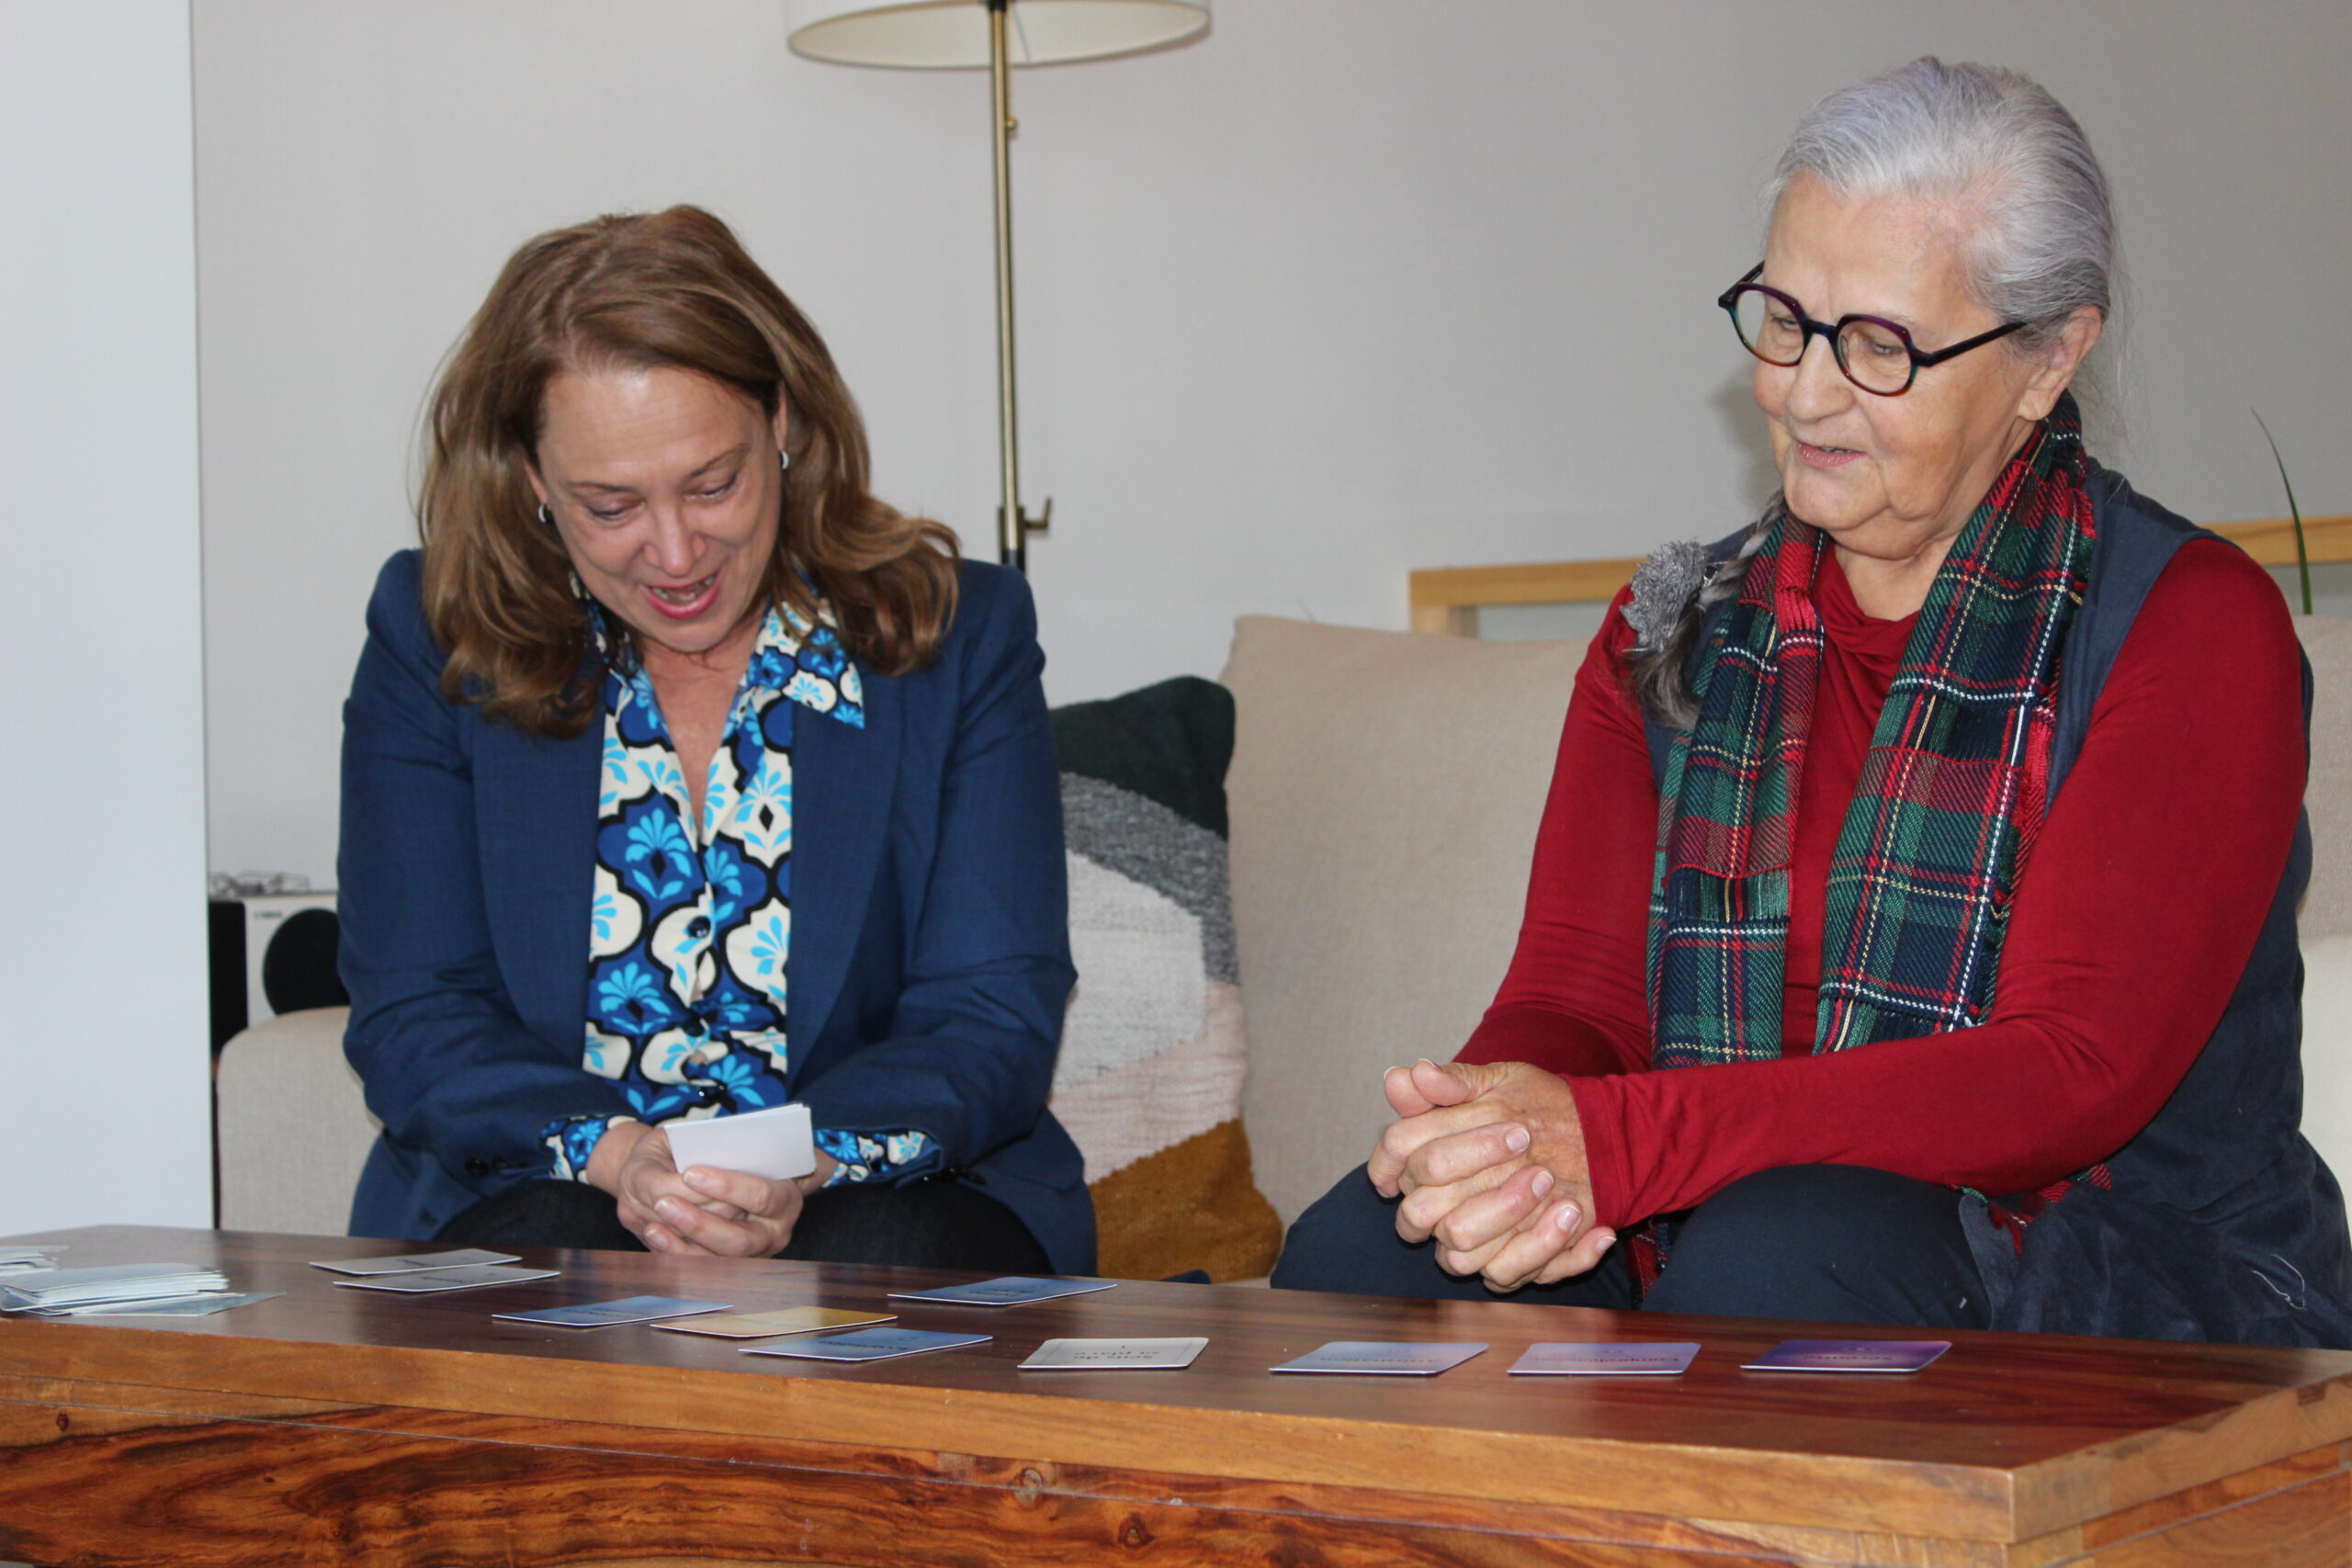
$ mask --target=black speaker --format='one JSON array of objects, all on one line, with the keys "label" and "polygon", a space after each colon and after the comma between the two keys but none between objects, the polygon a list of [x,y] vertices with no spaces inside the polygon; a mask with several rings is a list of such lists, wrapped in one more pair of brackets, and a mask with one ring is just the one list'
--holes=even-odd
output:
[{"label": "black speaker", "polygon": [[349,1000],[335,968],[339,930],[333,892],[305,892],[210,900],[209,909],[212,1045],[215,1054],[238,1032],[261,1019],[306,1009],[346,1005]]}]

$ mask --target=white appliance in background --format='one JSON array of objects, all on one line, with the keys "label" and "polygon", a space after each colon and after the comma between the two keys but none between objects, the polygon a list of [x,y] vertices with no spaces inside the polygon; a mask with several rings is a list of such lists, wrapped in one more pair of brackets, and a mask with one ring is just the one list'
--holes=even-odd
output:
[{"label": "white appliance in background", "polygon": [[[243,931],[248,1024],[277,1015],[281,1010],[272,1002],[268,979],[277,978],[279,992],[297,1004],[302,999],[302,976],[290,977],[296,990],[288,993],[288,967],[314,955],[296,951],[318,941],[319,922],[294,920],[307,911],[322,910],[332,919],[337,907],[334,890],[255,895],[240,899],[244,910]],[[324,942],[327,959],[332,974],[332,942]],[[275,973],[271,972],[270,959],[274,950],[277,957]]]},{"label": "white appliance in background", "polygon": [[284,878],[216,876],[209,904],[211,1018],[212,1048],[216,1052],[242,1029],[284,1012],[345,1003],[335,965],[339,931],[334,890],[283,887]]}]

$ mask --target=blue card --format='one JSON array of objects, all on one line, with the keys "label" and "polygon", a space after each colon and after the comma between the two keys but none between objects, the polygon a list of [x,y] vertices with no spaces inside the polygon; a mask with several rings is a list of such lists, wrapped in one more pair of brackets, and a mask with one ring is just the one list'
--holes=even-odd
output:
[{"label": "blue card", "polygon": [[1654,1343],[1598,1342],[1594,1343],[1553,1342],[1534,1344],[1509,1371],[1514,1375],[1597,1376],[1601,1375],[1678,1375],[1687,1371],[1702,1347],[1696,1342]]},{"label": "blue card", "polygon": [[1921,1371],[1951,1348],[1950,1341],[1839,1340],[1790,1339],[1744,1366],[1744,1370],[1836,1372],[1906,1373]]},{"label": "blue card", "polygon": [[1430,1376],[1441,1373],[1473,1358],[1488,1348],[1485,1343],[1457,1342],[1377,1342],[1333,1341],[1302,1357],[1269,1369],[1276,1373],[1314,1373]]},{"label": "blue card", "polygon": [[589,1328],[727,1311],[734,1303],[713,1301],[646,1295],[606,1302],[492,1314],[500,1319],[579,1328]]},{"label": "blue card", "polygon": [[786,1344],[746,1348],[741,1354],[847,1362],[865,1362],[987,1343],[990,1336],[924,1331],[893,1327],[875,1327],[846,1334],[799,1339]]},{"label": "blue card", "polygon": [[941,1303],[1000,1307],[1029,1303],[1111,1289],[1117,1281],[1100,1280],[1071,1280],[1029,1277],[1004,1277],[984,1281],[925,1291],[888,1292],[891,1298]]}]

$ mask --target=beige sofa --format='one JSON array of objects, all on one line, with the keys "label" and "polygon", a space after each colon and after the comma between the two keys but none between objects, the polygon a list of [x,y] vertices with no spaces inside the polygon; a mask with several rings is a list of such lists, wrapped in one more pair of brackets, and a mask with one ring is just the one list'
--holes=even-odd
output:
[{"label": "beige sofa", "polygon": [[[1497,643],[1248,617],[1239,622],[1223,681],[1236,696],[1238,735],[1230,773],[1231,875],[1250,1060],[1244,1102],[1258,1183],[1286,1222],[1361,1158],[1386,1118],[1377,1079],[1385,1066],[1452,1053],[1474,1025],[1501,976],[1516,932],[1532,840],[1580,645]],[[231,1042],[219,1075],[222,1224],[232,1228],[338,1234],[373,1128],[340,1051],[341,1010],[275,1018]],[[2352,622],[2321,616],[2298,623],[2318,680],[2310,794],[2317,863],[2302,918],[2306,960],[2306,1132],[2338,1170],[2352,1167]]]}]

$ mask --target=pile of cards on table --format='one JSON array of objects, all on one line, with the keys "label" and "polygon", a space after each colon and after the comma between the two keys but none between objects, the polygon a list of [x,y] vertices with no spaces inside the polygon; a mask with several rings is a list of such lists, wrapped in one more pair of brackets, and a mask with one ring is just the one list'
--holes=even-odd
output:
[{"label": "pile of cards on table", "polygon": [[88,1312],[226,1294],[230,1281],[215,1269],[190,1264],[165,1262],[74,1269],[55,1269],[17,1277],[0,1286],[0,1305],[12,1312]]},{"label": "pile of cards on table", "polygon": [[312,1261],[311,1267],[351,1277],[334,1280],[334,1285],[368,1290],[419,1294],[512,1284],[558,1277],[558,1270],[511,1266],[518,1262],[517,1255],[468,1247],[440,1252],[362,1258]]}]

